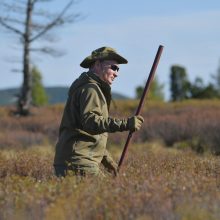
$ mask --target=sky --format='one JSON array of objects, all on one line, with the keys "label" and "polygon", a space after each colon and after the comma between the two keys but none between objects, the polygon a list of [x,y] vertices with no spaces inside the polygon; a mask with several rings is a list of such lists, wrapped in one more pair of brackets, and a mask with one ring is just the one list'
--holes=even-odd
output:
[{"label": "sky", "polygon": [[[112,91],[121,93],[132,98],[135,96],[135,88],[140,85],[144,85],[149,73],[159,45],[163,45],[164,49],[157,70],[156,75],[160,83],[164,85],[164,94],[167,101],[170,97],[169,84],[170,67],[173,65],[179,65],[185,67],[189,78],[193,82],[196,77],[202,77],[205,83],[212,82],[211,74],[216,74],[220,59],[220,0],[186,0],[182,1],[170,0],[163,1],[159,0],[150,1],[148,0],[113,0],[109,1],[99,0],[78,0],[71,10],[82,15],[81,19],[74,23],[52,32],[59,40],[53,45],[57,48],[66,51],[65,55],[59,58],[55,58],[44,55],[32,54],[32,61],[41,71],[43,78],[43,82],[45,86],[70,86],[72,82],[85,70],[79,66],[81,62],[86,56],[90,55],[91,51],[103,46],[109,46],[114,48],[123,56],[128,60],[128,64],[120,66],[119,76],[114,82],[112,86]],[[21,68],[21,64],[15,61],[21,60],[21,54],[18,49],[19,43],[16,37],[6,32],[1,27],[0,32],[0,62],[2,79],[0,82],[0,89],[20,86],[22,82],[22,74],[13,72],[12,69]],[[54,0],[49,3],[43,3],[42,7],[47,7],[49,11],[58,11],[64,6],[65,1]],[[39,41],[37,45],[48,45],[43,41]]]}]

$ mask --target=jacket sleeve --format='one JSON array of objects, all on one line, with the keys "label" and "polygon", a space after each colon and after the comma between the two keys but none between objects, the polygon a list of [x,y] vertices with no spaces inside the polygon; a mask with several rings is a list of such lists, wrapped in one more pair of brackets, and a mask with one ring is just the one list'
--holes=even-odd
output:
[{"label": "jacket sleeve", "polygon": [[106,132],[109,132],[124,131],[128,130],[128,120],[126,119],[119,119],[107,117],[107,118],[103,116],[102,111],[100,106],[104,104],[100,101],[103,99],[102,96],[96,88],[91,86],[83,89],[80,96],[80,119],[83,130],[84,130],[89,133],[94,135],[99,134]]}]

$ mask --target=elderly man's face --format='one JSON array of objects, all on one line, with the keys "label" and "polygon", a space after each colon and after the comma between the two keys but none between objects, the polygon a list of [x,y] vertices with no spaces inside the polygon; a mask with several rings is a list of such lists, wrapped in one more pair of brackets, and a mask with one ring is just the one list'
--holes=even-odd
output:
[{"label": "elderly man's face", "polygon": [[114,80],[118,75],[119,67],[116,61],[111,60],[108,60],[104,61],[99,64],[101,64],[100,68],[101,66],[101,71],[100,78],[104,81],[110,85],[112,84]]}]

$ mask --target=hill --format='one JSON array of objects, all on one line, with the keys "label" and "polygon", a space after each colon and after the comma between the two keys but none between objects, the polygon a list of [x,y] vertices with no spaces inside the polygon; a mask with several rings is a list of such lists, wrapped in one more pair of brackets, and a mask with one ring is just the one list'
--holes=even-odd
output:
[{"label": "hill", "polygon": [[[49,104],[65,103],[67,98],[68,90],[70,88],[66,87],[62,87],[56,86],[58,87],[46,87],[46,92],[49,98]],[[6,89],[0,90],[0,105],[3,106],[12,104],[16,102],[18,94],[19,94],[19,89],[17,88],[8,88],[10,89]],[[126,96],[119,93],[113,92],[112,95],[113,99],[118,100],[124,99],[128,99],[130,98]]]}]

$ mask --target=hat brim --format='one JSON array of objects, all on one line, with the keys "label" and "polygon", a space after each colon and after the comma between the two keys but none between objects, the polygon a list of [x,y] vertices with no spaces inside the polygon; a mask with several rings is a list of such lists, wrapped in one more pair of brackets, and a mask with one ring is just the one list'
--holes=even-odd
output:
[{"label": "hat brim", "polygon": [[127,64],[128,62],[125,58],[116,53],[106,53],[106,55],[104,54],[103,53],[101,57],[97,56],[96,57],[91,55],[87,57],[81,62],[80,66],[84,68],[90,68],[93,63],[97,60],[114,60],[119,64]]}]

